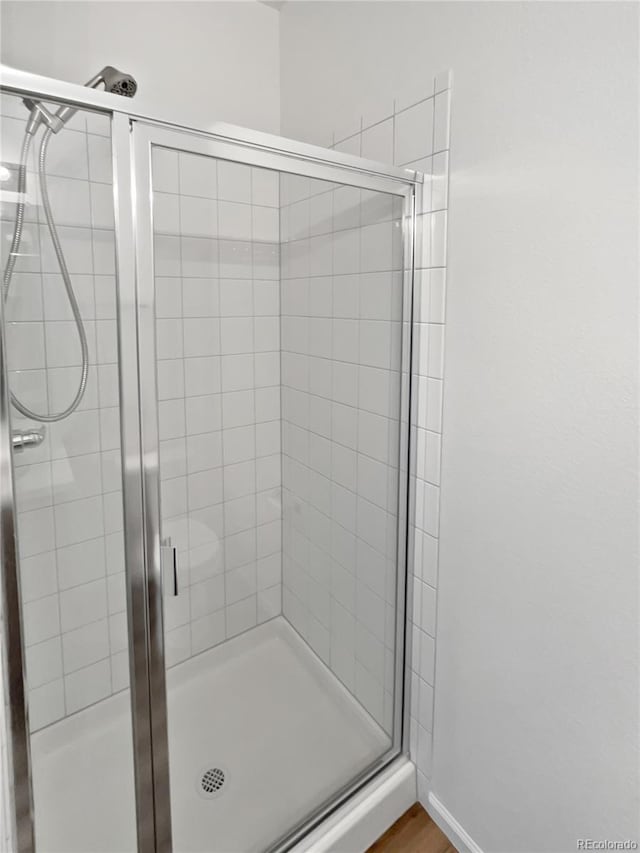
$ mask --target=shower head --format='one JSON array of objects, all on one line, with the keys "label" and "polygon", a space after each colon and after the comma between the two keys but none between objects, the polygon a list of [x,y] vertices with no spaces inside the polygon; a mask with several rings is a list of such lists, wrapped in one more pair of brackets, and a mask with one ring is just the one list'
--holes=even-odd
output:
[{"label": "shower head", "polygon": [[[133,97],[137,90],[137,83],[134,77],[126,72],[122,72],[112,66],[106,66],[85,84],[86,87],[97,89],[102,85],[105,91],[113,94],[117,94],[126,97]],[[53,132],[57,133],[77,111],[77,107],[67,106],[62,106],[52,115],[40,102],[36,102],[26,98],[24,102],[31,114],[26,131],[32,134],[37,130],[40,122],[44,121]]]},{"label": "shower head", "polygon": [[104,90],[110,93],[121,95],[125,97],[132,97],[136,94],[137,88],[137,83],[134,77],[126,72],[122,72],[111,66],[105,66],[97,75],[85,84],[87,87],[96,88],[103,83]]},{"label": "shower head", "polygon": [[[103,84],[104,91],[128,97],[133,97],[137,90],[137,83],[131,74],[121,72],[111,66],[105,66],[100,72],[88,81],[84,86],[95,89]],[[53,131],[56,132],[76,113],[77,109],[73,107],[63,106],[56,111],[55,116],[61,124]]]}]

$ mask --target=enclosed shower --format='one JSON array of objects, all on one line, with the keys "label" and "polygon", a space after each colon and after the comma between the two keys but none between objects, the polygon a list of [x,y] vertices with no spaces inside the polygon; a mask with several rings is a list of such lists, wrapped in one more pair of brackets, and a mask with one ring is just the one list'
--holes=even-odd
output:
[{"label": "enclosed shower", "polygon": [[1,226],[3,268],[1,398],[3,613],[8,680],[16,849],[23,851],[234,851],[323,850],[318,833],[366,792],[404,770],[408,745],[404,694],[410,487],[411,344],[415,214],[421,203],[421,174],[223,124],[204,133],[133,112],[136,83],[133,77],[108,66],[83,88],[2,68]]}]

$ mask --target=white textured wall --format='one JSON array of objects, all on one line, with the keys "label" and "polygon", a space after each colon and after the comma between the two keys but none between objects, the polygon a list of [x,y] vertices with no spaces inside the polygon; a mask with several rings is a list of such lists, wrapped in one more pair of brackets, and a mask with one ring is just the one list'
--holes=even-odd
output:
[{"label": "white textured wall", "polygon": [[484,851],[575,851],[577,837],[638,837],[638,721],[636,477],[637,177],[637,6],[633,4],[550,3],[310,3],[287,3],[281,14],[282,131],[286,135],[323,142],[334,128],[385,109],[394,98],[408,101],[430,76],[449,66],[454,70],[451,156],[448,287],[434,759],[432,790]]},{"label": "white textured wall", "polygon": [[277,133],[279,124],[279,91],[278,12],[258,2],[112,2],[108,0],[37,2],[6,1],[0,11],[2,27],[1,47],[3,63],[32,72],[82,84],[106,65],[113,65],[134,75],[139,85],[135,110],[202,128],[215,121],[225,121]]}]

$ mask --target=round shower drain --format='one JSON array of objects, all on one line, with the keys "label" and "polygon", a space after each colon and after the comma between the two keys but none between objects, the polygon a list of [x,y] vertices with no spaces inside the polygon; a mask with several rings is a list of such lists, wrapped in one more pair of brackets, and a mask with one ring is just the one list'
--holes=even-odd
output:
[{"label": "round shower drain", "polygon": [[210,798],[218,796],[222,793],[227,777],[225,770],[220,767],[209,767],[202,770],[197,783],[197,789],[199,794],[205,798]]}]

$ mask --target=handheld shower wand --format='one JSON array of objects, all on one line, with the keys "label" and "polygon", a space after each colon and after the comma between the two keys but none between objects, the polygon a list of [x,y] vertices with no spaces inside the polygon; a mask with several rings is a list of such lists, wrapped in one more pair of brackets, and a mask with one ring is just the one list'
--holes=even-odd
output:
[{"label": "handheld shower wand", "polygon": [[[52,135],[58,133],[77,111],[76,107],[62,106],[53,114],[41,102],[23,99],[30,112],[25,129],[18,174],[18,201],[12,242],[3,277],[3,299],[7,299],[20,246],[24,222],[27,164],[30,145],[41,124],[45,125],[39,149],[38,164],[38,175],[44,214],[76,327],[80,344],[82,365],[80,382],[73,400],[64,410],[57,413],[37,413],[28,408],[11,392],[11,404],[25,417],[43,423],[60,421],[75,411],[83,398],[87,385],[89,363],[86,333],[54,221],[48,194],[46,174],[46,160],[48,145]],[[119,71],[111,66],[105,66],[101,71],[87,82],[86,87],[97,88],[103,84],[105,91],[133,98],[138,85],[131,75]]]}]

